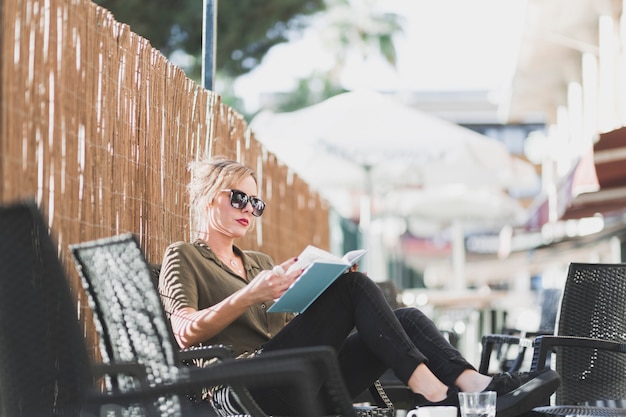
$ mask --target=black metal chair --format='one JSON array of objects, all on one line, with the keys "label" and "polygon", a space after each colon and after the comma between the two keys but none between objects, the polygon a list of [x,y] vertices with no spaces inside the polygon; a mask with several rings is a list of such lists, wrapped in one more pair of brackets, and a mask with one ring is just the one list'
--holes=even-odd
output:
[{"label": "black metal chair", "polygon": [[[149,370],[137,362],[91,365],[77,315],[77,306],[57,254],[57,248],[39,211],[34,203],[26,202],[0,206],[0,415],[9,417],[125,415],[134,416],[192,416],[197,414],[185,401],[175,401],[190,391],[207,385],[244,383],[266,385],[269,374],[296,386],[303,381],[308,386],[307,377],[316,371],[314,363],[298,359],[276,360],[252,359],[245,362],[230,360],[213,365],[210,372],[194,372],[176,368],[176,379],[163,375],[162,380],[148,380]],[[103,389],[101,376],[115,377],[122,374],[134,376],[134,389],[126,391],[113,387],[109,392]],[[164,403],[163,398],[173,399]]]},{"label": "black metal chair", "polygon": [[561,302],[560,312],[555,334],[539,336],[535,339],[531,370],[540,370],[550,366],[548,360],[553,356],[555,370],[560,374],[562,381],[555,395],[554,404],[535,408],[533,414],[554,415],[626,416],[626,264],[604,264],[572,263],[569,268]]},{"label": "black metal chair", "polygon": [[503,327],[500,334],[489,334],[482,337],[482,354],[478,371],[488,375],[491,362],[494,357],[497,361],[498,371],[505,372],[518,372],[529,357],[527,352],[532,352],[533,343],[536,337],[542,335],[553,335],[555,328],[562,292],[562,288],[550,288],[542,290],[540,297],[541,311],[539,327],[533,331],[525,331],[517,328]]},{"label": "black metal chair", "polygon": [[95,391],[87,353],[70,295],[54,246],[48,236],[48,231],[33,206],[0,206],[0,416],[32,416],[77,415],[89,402],[88,398]]},{"label": "black metal chair", "polygon": [[[103,344],[102,349],[109,358],[145,364],[151,379],[160,380],[172,370],[192,369],[210,372],[214,364],[206,368],[191,368],[180,365],[184,359],[191,359],[186,353],[191,353],[197,358],[212,354],[213,347],[180,352],[174,339],[153,280],[152,267],[147,263],[138,242],[132,233],[69,246],[98,323],[98,330]],[[323,386],[329,402],[335,406],[335,413],[347,416],[356,415],[341,376],[335,354],[329,347],[315,347],[268,353],[249,359],[241,360],[218,358],[238,362],[258,361],[269,358],[299,360],[309,364],[300,389],[295,392],[301,392],[300,399],[293,401],[301,405],[302,415],[322,415],[320,404],[315,401],[319,392],[315,387]],[[238,403],[249,411],[257,405],[247,391],[245,382],[230,384]],[[265,383],[278,384],[272,371],[268,370]]]}]

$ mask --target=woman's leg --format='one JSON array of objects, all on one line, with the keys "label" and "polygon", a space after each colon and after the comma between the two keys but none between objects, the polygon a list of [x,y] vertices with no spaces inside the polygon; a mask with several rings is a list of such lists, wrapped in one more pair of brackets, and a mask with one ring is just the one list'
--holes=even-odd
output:
[{"label": "woman's leg", "polygon": [[[489,378],[480,374],[451,347],[428,318],[410,309],[402,312],[397,317],[387,303],[379,287],[365,275],[358,273],[346,273],[337,279],[303,314],[299,315],[271,340],[264,345],[264,349],[271,350],[306,346],[325,345],[332,346],[340,352],[344,374],[352,392],[360,393],[358,383],[370,385],[381,373],[381,361],[415,392],[423,394],[430,402],[443,400],[441,392],[433,393],[432,384],[440,385],[436,390],[453,381],[463,390],[472,385],[474,390],[479,390],[488,384]],[[494,378],[487,388],[499,391],[498,412],[505,417],[511,417],[513,412],[520,413],[529,410],[549,397],[556,389],[560,380],[554,371],[545,371],[530,390],[516,390],[519,386],[533,377],[517,377],[505,376],[514,383],[504,385]],[[260,396],[261,404],[289,406],[289,397],[275,390]],[[359,357],[350,355],[350,350],[369,357],[370,361],[349,363],[344,361]],[[282,414],[268,408],[269,413]],[[357,334],[349,336],[355,327]],[[429,392],[420,388],[431,387]]]},{"label": "woman's leg", "polygon": [[[415,347],[405,333],[384,297],[379,287],[368,277],[360,273],[353,272],[342,275],[303,313],[298,315],[282,330],[263,346],[263,351],[268,351],[309,346],[325,345],[334,347],[340,353],[355,328],[359,330],[359,345],[365,347],[369,346],[378,351],[373,357],[392,358],[398,369],[407,369],[404,373],[407,379],[415,368],[427,359]],[[289,408],[290,396],[279,390],[267,389],[251,391],[263,409],[270,413],[288,415],[292,412]],[[350,394],[355,395],[363,390],[355,391],[356,387],[371,385],[389,365],[381,365],[373,362],[361,362],[360,366],[364,372],[354,376],[344,373]]]},{"label": "woman's leg", "polygon": [[433,373],[443,382],[450,387],[455,384],[460,374],[467,369],[476,370],[462,355],[455,347],[451,345],[436,326],[434,322],[421,311],[414,308],[402,308],[394,311],[403,328],[417,348],[428,358],[428,366]]},{"label": "woman's leg", "polygon": [[[458,376],[463,370],[471,367],[445,339],[431,321],[416,309],[406,309],[399,313],[403,324],[389,306],[380,288],[368,277],[359,272],[342,274],[304,313],[294,318],[283,330],[263,347],[268,350],[316,345],[331,345],[340,352],[352,352],[348,354],[342,354],[341,359],[368,356],[381,360],[385,366],[372,362],[354,361],[356,365],[346,364],[346,380],[352,380],[351,371],[359,369],[355,378],[358,386],[373,382],[386,368],[391,368],[402,381],[407,383],[419,364],[427,361],[449,379]],[[355,327],[358,334],[347,337]],[[449,363],[455,363],[459,366],[448,368]],[[405,327],[411,330],[412,336],[408,335]]]},{"label": "woman's leg", "polygon": [[[393,311],[405,332],[417,348],[421,352],[428,358],[427,365],[433,374],[447,386],[453,386],[461,373],[468,369],[474,369],[462,356],[442,335],[431,320],[420,311],[414,308],[402,308]],[[369,387],[371,381],[375,380],[385,371],[390,368],[389,362],[378,356],[375,352],[368,348],[358,331],[349,336],[339,354],[339,358],[351,395],[357,395]]]},{"label": "woman's leg", "polygon": [[341,275],[304,313],[298,315],[262,348],[269,350],[319,345],[329,345],[340,351],[349,335],[355,327],[360,334],[365,344],[377,353],[379,357],[387,357],[398,363],[397,369],[405,364],[409,369],[405,373],[407,379],[413,369],[420,363],[426,360],[425,356],[418,351],[406,334],[384,297],[379,287],[369,277],[357,272],[352,272]]}]

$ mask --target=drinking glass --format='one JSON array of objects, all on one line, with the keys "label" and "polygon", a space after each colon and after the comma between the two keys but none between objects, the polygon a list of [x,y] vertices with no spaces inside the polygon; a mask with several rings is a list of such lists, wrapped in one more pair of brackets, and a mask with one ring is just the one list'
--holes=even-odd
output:
[{"label": "drinking glass", "polygon": [[495,417],[496,413],[496,391],[483,391],[481,392],[461,392],[458,394],[461,417]]}]

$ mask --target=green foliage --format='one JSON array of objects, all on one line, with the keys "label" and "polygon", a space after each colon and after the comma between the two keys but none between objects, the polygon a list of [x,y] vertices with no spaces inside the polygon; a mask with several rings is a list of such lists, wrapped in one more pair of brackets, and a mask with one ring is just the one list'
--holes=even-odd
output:
[{"label": "green foliage", "polygon": [[[217,69],[231,77],[243,74],[254,68],[272,46],[286,41],[290,30],[299,30],[306,26],[306,16],[324,10],[325,4],[323,0],[250,0],[223,1],[214,0],[217,8],[217,16],[216,53],[214,57]],[[128,24],[132,31],[148,39],[154,48],[159,49],[166,57],[178,49],[196,57],[201,56],[203,40],[203,2],[198,0],[153,0],[149,2],[142,0],[94,0],[98,4],[112,12],[116,20]],[[193,74],[199,74],[200,59],[196,59],[195,67],[187,70]]]},{"label": "green foliage", "polygon": [[325,6],[324,0],[273,0],[269,1],[249,0],[222,2],[218,4],[217,23],[218,31],[217,64],[226,74],[234,75],[246,73],[259,64],[261,59],[272,46],[286,41],[288,32],[293,31],[299,31],[305,28],[307,23],[305,16],[323,10]]},{"label": "green foliage", "polygon": [[[345,65],[345,58],[353,49],[365,56],[376,50],[393,66],[396,62],[396,53],[393,42],[393,35],[402,32],[401,18],[395,14],[377,12],[373,0],[247,0],[225,1],[213,0],[216,8],[217,31],[214,60],[216,68],[213,90],[219,92],[224,102],[237,110],[249,121],[254,115],[246,113],[243,100],[234,93],[233,84],[236,77],[247,73],[257,66],[271,47],[288,40],[288,36],[298,33],[306,29],[315,13],[326,12],[323,18],[317,21],[316,30],[322,41],[335,58],[333,66],[324,72],[313,73],[310,77],[299,80],[295,91],[277,94],[272,105],[274,111],[282,112],[295,110],[312,105],[345,91],[340,82],[340,76]],[[148,2],[141,0],[93,0],[110,11],[118,21],[129,24],[133,31],[149,40],[151,44],[169,58],[181,52],[189,58],[189,64],[176,60],[191,78],[201,83],[202,53],[203,37],[202,33],[204,14],[202,0],[155,0]]]}]

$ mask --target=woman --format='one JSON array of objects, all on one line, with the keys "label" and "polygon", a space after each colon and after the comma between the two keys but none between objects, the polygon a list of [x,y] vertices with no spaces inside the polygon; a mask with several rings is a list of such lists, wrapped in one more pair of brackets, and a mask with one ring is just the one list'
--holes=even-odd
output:
[{"label": "woman", "polygon": [[[256,177],[253,171],[237,162],[222,157],[191,163],[192,179],[188,187],[198,237],[193,243],[177,242],[167,248],[162,266],[159,288],[178,343],[183,348],[203,343],[232,345],[238,355],[315,345],[329,345],[336,349],[348,390],[354,397],[362,392],[389,368],[419,397],[430,403],[448,404],[457,402],[456,392],[491,390],[498,392],[498,417],[508,417],[523,413],[545,402],[558,386],[559,378],[553,370],[537,375],[521,375],[502,374],[492,377],[480,374],[441,334],[432,321],[416,308],[404,308],[392,311],[377,284],[361,272],[349,271],[341,276],[303,313],[296,316],[280,313],[268,313],[267,308],[286,291],[302,271],[284,273],[297,259],[287,259],[277,269],[270,257],[259,252],[243,251],[234,245],[234,239],[244,237],[263,212],[265,204],[259,197]],[[290,397],[281,390],[252,391],[260,405],[270,414],[291,416]],[[533,378],[533,383],[521,386]]]}]

